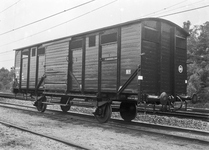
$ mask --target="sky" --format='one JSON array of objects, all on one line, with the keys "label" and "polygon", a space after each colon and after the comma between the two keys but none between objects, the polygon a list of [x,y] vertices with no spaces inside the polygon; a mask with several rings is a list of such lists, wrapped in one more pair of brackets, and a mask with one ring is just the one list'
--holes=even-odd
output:
[{"label": "sky", "polygon": [[[3,67],[9,69],[14,66],[14,49],[15,49],[47,41],[88,31],[129,21],[146,17],[158,17],[169,20],[182,27],[184,21],[189,20],[193,26],[202,24],[209,20],[209,7],[204,8],[168,16],[164,16],[164,15],[204,6],[209,5],[209,0],[0,0],[0,68]],[[32,24],[25,27],[21,27],[23,26],[36,21],[50,16],[59,12],[65,12],[57,15]],[[73,7],[86,3],[87,4],[74,8]]]}]

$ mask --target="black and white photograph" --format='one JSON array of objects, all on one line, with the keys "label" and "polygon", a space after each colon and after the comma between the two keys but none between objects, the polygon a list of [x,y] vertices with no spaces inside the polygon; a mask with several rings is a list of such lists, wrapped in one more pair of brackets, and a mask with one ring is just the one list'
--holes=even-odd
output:
[{"label": "black and white photograph", "polygon": [[0,150],[204,150],[209,149],[209,0],[203,0],[0,0]]}]

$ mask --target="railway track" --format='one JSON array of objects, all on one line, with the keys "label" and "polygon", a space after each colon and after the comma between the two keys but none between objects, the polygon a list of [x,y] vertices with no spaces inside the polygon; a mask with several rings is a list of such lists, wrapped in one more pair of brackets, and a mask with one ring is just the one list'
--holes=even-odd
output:
[{"label": "railway track", "polygon": [[100,126],[106,128],[110,128],[114,127],[119,128],[123,128],[127,130],[132,130],[136,131],[140,133],[143,133],[155,135],[159,135],[171,137],[184,140],[194,141],[205,144],[209,144],[209,132],[205,131],[198,130],[192,129],[188,129],[176,127],[152,124],[141,122],[125,122],[122,120],[115,119],[111,119],[107,124],[100,124],[94,119],[93,115],[89,115],[80,113],[76,113],[72,112],[64,113],[60,111],[56,110],[47,110],[46,113],[40,113],[36,111],[34,107],[30,106],[17,105],[15,104],[2,103],[1,102],[0,107],[5,107],[15,109],[22,109],[25,111],[29,111],[29,112],[33,111],[36,114],[43,115],[47,117],[51,117],[53,113],[53,119],[56,119],[60,121],[71,119],[75,119],[80,120],[87,122],[91,124],[97,124],[97,126]]},{"label": "railway track", "polygon": [[[209,121],[209,113],[205,113],[193,112],[182,111],[172,112],[165,112],[155,111],[155,112],[151,110],[146,110],[147,115],[148,114],[152,114],[164,116],[168,116],[182,118],[195,119],[205,121]],[[144,110],[143,109],[139,110],[141,109],[138,109],[138,112],[144,112]]]},{"label": "railway track", "polygon": [[34,101],[34,98],[28,95],[19,94],[15,95],[16,94],[10,93],[0,92],[0,97],[5,98],[10,98],[11,99],[12,98],[22,100]]},{"label": "railway track", "polygon": [[[147,110],[146,108],[146,113],[148,114],[152,114],[164,116],[171,116],[181,118],[197,119],[198,120],[209,121],[209,109],[202,109],[192,108],[188,108],[187,111],[179,111],[181,110],[174,112],[167,112],[157,111],[153,111],[152,107],[148,106]],[[15,95],[11,93],[4,93],[0,92],[0,97],[7,98],[13,98],[21,100],[34,101],[34,98],[29,96],[30,95]],[[141,106],[140,106],[137,108],[138,112],[145,112],[144,108]],[[119,108],[119,105],[113,105],[114,110]]]},{"label": "railway track", "polygon": [[0,124],[4,125],[11,128],[11,127],[19,130],[33,134],[38,136],[47,138],[55,141],[60,142],[69,146],[72,148],[74,148],[84,150],[90,150],[93,148],[87,148],[89,147],[79,145],[72,141],[64,140],[66,139],[61,139],[60,137],[56,137],[51,135],[47,135],[39,132],[30,130],[26,128],[19,126],[18,125],[3,121],[0,121]]}]

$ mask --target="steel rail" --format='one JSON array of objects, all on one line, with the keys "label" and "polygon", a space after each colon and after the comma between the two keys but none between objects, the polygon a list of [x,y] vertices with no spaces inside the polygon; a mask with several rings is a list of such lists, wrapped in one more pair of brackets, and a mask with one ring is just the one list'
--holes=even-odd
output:
[{"label": "steel rail", "polygon": [[[147,110],[146,113],[149,114],[164,116],[169,116],[181,118],[188,118],[200,120],[205,121],[209,121],[209,112],[208,114],[202,113],[186,112],[165,112],[157,111]],[[146,111],[142,110],[138,109],[138,112],[144,112]]]},{"label": "steel rail", "polygon": [[[0,92],[0,97],[7,98],[12,98],[20,100],[33,101],[35,101],[35,99],[27,95],[28,96],[22,95],[16,95],[12,93],[10,93]],[[199,108],[187,107],[187,111],[175,111],[178,112],[186,113],[188,112],[203,113],[203,114],[206,113],[206,114],[208,113],[209,115],[209,109]],[[145,108],[143,107],[145,106],[142,105],[138,106],[138,108],[139,110]],[[147,110],[152,109],[154,108],[150,106],[147,106]],[[159,107],[160,109],[160,106],[156,106],[156,108]],[[162,113],[164,113],[163,111]]]},{"label": "steel rail", "polygon": [[[209,109],[205,108],[201,108],[187,107],[187,110],[179,110],[175,112],[200,112],[201,114],[201,112],[205,113],[209,113]],[[139,105],[138,108],[140,109],[144,109],[145,107],[144,105]],[[146,109],[152,109],[153,111],[153,106],[147,106],[146,105]],[[162,107],[158,105],[154,106],[158,109],[154,111],[156,111],[160,109]]]},{"label": "steel rail", "polygon": [[[203,113],[186,112],[183,111],[179,112],[180,111],[176,112],[163,112],[157,111],[153,112],[152,110],[146,110],[147,115],[148,114],[155,115],[166,116],[170,116],[180,118],[188,118],[200,120],[209,122],[207,121],[209,121],[209,114]],[[0,100],[0,104],[8,104],[12,105],[11,103],[1,102]],[[138,108],[138,110],[136,111],[141,112],[145,112],[145,111]],[[17,106],[19,104],[12,104]],[[22,107],[22,105],[20,105],[18,106]],[[32,105],[31,108],[34,108]],[[28,106],[26,107],[31,107],[29,106]],[[32,99],[31,101],[33,101]]]},{"label": "steel rail", "polygon": [[[131,122],[125,122],[122,120],[116,119],[112,119],[106,124],[100,124],[94,119],[93,115],[87,115],[89,114],[71,112],[65,113],[62,112],[57,110],[47,110],[48,113],[44,113],[40,115],[44,115],[51,116],[51,113],[56,114],[58,121],[61,117],[59,116],[66,117],[70,117],[79,120],[85,121],[91,123],[96,123],[102,127],[111,127],[122,128],[136,131],[150,134],[155,135],[161,135],[171,137],[178,139],[186,140],[191,141],[195,141],[204,144],[209,144],[209,132],[207,131],[205,131],[194,129],[183,128],[170,126],[153,124],[141,122],[135,122],[137,121]],[[202,137],[202,139],[197,139],[196,136],[198,135]],[[4,106],[0,105],[0,107],[8,107],[10,106]],[[180,135],[174,133],[185,133]],[[25,111],[30,111],[31,113],[31,110],[25,109]],[[20,109],[18,108],[17,108],[11,107],[13,109]],[[24,106],[21,106],[21,107],[25,107]],[[25,106],[26,107],[28,107],[29,106]]]},{"label": "steel rail", "polygon": [[7,127],[11,127],[22,131],[27,132],[32,134],[37,135],[41,137],[43,137],[59,142],[72,147],[78,148],[84,150],[91,150],[94,148],[90,148],[86,146],[82,145],[79,144],[79,145],[72,141],[66,140],[59,137],[56,137],[51,135],[43,134],[39,132],[30,130],[26,128],[18,126],[19,125],[15,125],[11,123],[3,121],[0,121],[1,124],[7,126]]},{"label": "steel rail", "polygon": [[[198,119],[197,120],[207,121],[208,123],[209,119],[209,112],[207,112],[201,111],[205,113],[203,113],[191,111],[180,111],[172,112],[168,112],[154,111],[149,108],[145,111],[140,107],[138,107],[137,110],[139,112],[146,112],[147,114],[165,116],[171,116],[179,118]],[[9,93],[0,93],[0,97],[9,98],[14,98],[14,95],[13,95]],[[18,96],[18,100],[22,100],[27,101],[33,101],[35,100],[31,98],[27,98],[29,99],[25,100],[25,97],[19,96]],[[112,107],[118,109],[119,106],[114,106]],[[0,103],[2,103],[1,101]]]},{"label": "steel rail", "polygon": [[35,99],[27,95],[26,96],[22,95],[16,95],[12,93],[6,93],[0,92],[0,97],[5,98],[12,98],[20,100],[36,101],[35,100]]}]

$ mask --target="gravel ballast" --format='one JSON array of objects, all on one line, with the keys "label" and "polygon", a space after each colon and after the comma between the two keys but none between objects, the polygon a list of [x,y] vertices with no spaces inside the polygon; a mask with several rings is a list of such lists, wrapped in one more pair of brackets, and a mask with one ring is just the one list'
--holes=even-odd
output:
[{"label": "gravel ballast", "polygon": [[[196,129],[200,130],[209,131],[209,122],[205,121],[197,120],[194,119],[180,118],[168,116],[162,116],[151,114],[142,113],[138,113],[137,118],[136,116],[135,121],[137,121],[149,123],[154,124],[165,125],[177,127],[187,128],[192,129]],[[94,109],[90,108],[80,107],[72,106],[70,110],[76,112],[80,112],[89,114],[93,114],[91,113],[94,112]],[[18,100],[1,98],[0,97],[1,101],[14,103],[16,104],[32,106],[34,102],[28,101],[27,102]],[[112,114],[112,118],[117,118],[121,119],[120,114],[117,112],[113,112]],[[60,110],[60,107],[56,105],[50,105],[52,106],[47,106],[47,108],[51,109]]]},{"label": "gravel ballast", "polygon": [[[3,150],[30,150],[51,150],[53,149],[58,150],[62,149],[63,150],[68,150],[69,148],[69,146],[66,145],[59,142],[54,141],[43,137],[38,136],[22,131],[15,129],[11,127],[3,126],[5,125],[0,124],[0,149]],[[74,149],[76,148],[70,147],[70,149]]]},{"label": "gravel ballast", "polygon": [[[152,135],[116,128],[110,128],[105,126],[105,124],[91,124],[84,122],[72,119],[60,121],[53,117],[53,115],[50,117],[44,117],[44,115],[36,115],[36,113],[32,112],[18,110],[0,107],[0,120],[11,122],[32,130],[40,132],[47,134],[78,143],[78,144],[85,145],[92,148],[101,150],[105,149],[116,150],[120,149],[141,150],[149,150],[168,149],[174,150],[176,149],[181,150],[185,150],[207,149],[207,145],[200,145],[194,142],[183,141],[176,139],[165,138],[162,136]],[[6,127],[1,125],[0,128],[1,129],[0,136],[0,149],[60,149],[65,149],[67,146],[46,138],[43,138],[11,128]],[[26,102],[16,101],[20,104]],[[2,100],[3,101],[14,101],[15,100]],[[32,102],[28,102],[28,104],[32,105]],[[74,109],[80,109],[75,107]],[[92,109],[90,112],[92,113]]]}]

